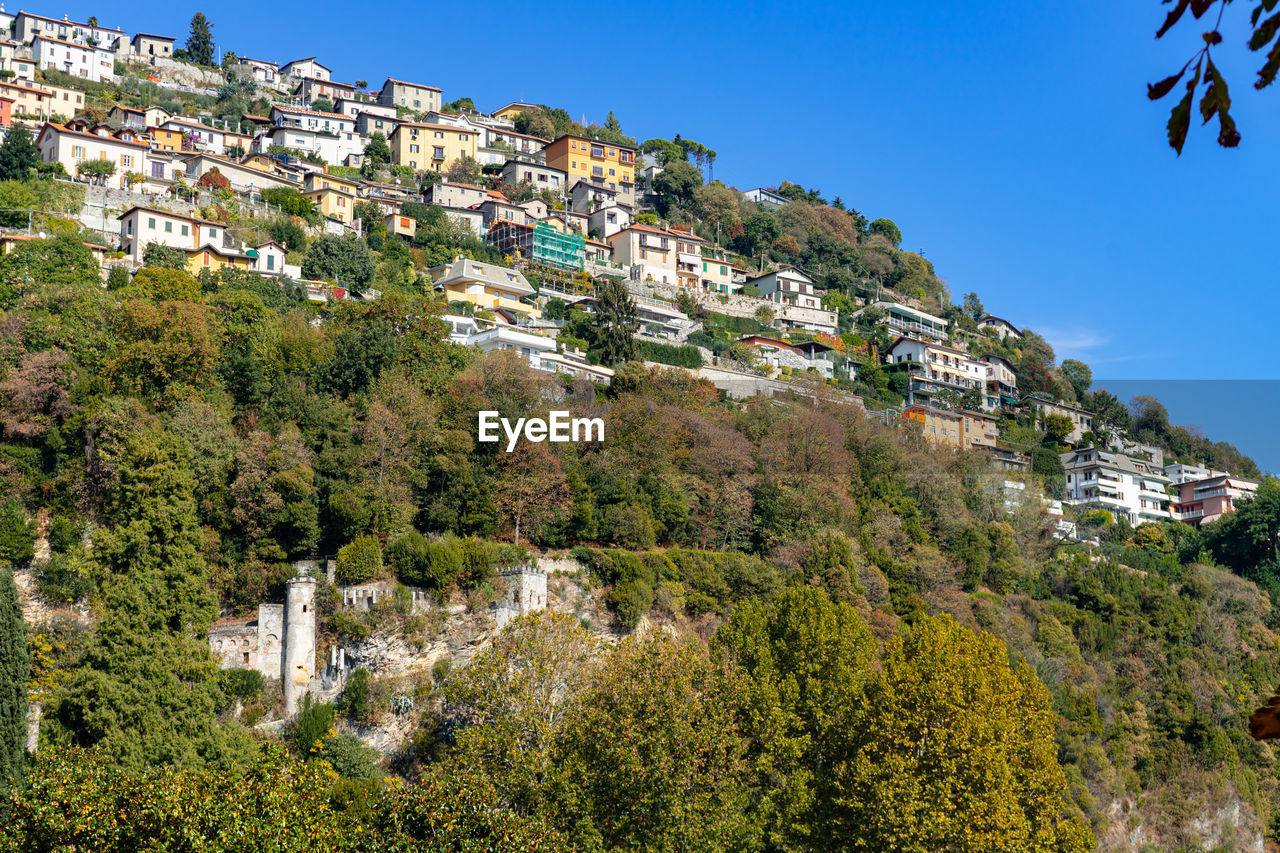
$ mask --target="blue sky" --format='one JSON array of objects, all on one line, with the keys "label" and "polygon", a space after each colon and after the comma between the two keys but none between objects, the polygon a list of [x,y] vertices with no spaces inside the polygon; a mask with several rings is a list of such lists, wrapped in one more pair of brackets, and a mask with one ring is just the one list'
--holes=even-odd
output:
[{"label": "blue sky", "polygon": [[[388,75],[441,86],[447,100],[466,95],[486,110],[518,98],[565,107],[575,118],[602,120],[611,109],[638,140],[679,133],[717,149],[716,176],[741,189],[791,180],[840,197],[872,218],[886,216],[899,223],[906,248],[922,249],[957,296],[976,290],[990,311],[1045,334],[1060,356],[1088,361],[1100,379],[1273,379],[1276,272],[1268,255],[1280,174],[1273,153],[1280,142],[1280,88],[1259,94],[1250,86],[1260,58],[1245,50],[1247,7],[1230,8],[1219,64],[1228,75],[1244,141],[1235,152],[1218,149],[1213,131],[1194,128],[1180,160],[1163,141],[1169,103],[1149,104],[1144,85],[1175,71],[1196,48],[1200,29],[1190,19],[1159,43],[1153,37],[1165,11],[1158,2],[950,3],[928,0],[764,5],[690,2],[608,8],[596,3],[519,4],[275,3],[265,18],[260,4],[233,0],[206,6],[219,48],[278,62],[316,53],[340,79],[379,82]],[[40,6],[49,15],[99,16],[103,24],[185,37],[194,6],[181,3],[106,9],[77,1],[62,9]]]}]

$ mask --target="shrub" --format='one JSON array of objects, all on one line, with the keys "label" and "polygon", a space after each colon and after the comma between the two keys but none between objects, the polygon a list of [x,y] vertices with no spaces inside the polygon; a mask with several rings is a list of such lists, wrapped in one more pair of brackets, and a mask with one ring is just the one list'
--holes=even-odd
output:
[{"label": "shrub", "polygon": [[264,676],[256,670],[236,668],[220,671],[219,676],[219,685],[227,696],[244,700],[250,700],[261,694],[265,684]]},{"label": "shrub", "polygon": [[436,589],[443,589],[456,581],[463,571],[463,555],[456,539],[449,539],[439,542],[432,542],[415,530],[400,537],[387,549],[387,560],[400,581],[406,584]]},{"label": "shrub", "polygon": [[302,709],[298,712],[290,728],[290,738],[297,753],[305,758],[321,749],[322,742],[332,727],[334,718],[334,705],[326,702],[314,703],[309,695],[304,697]]},{"label": "shrub", "polygon": [[130,276],[128,270],[124,265],[117,264],[110,267],[107,279],[107,288],[112,291],[118,291],[128,286],[130,282]]},{"label": "shrub", "polygon": [[344,714],[350,719],[360,722],[368,722],[371,710],[369,698],[370,691],[368,671],[362,668],[357,668],[349,675],[342,694],[341,707]]},{"label": "shrub", "polygon": [[126,292],[127,296],[155,301],[199,301],[201,288],[198,282],[187,271],[163,267],[154,267],[148,266],[139,271],[134,277]]},{"label": "shrub", "polygon": [[637,550],[652,548],[656,543],[656,537],[652,515],[646,508],[636,504],[614,504],[605,511],[603,528],[609,531],[612,542],[619,547]]},{"label": "shrub", "polygon": [[433,663],[432,670],[432,677],[434,682],[438,684],[444,681],[450,674],[452,670],[452,664],[450,659],[446,658],[440,658]]},{"label": "shrub", "polygon": [[187,261],[185,252],[181,248],[166,246],[155,242],[147,244],[143,252],[143,262],[146,267],[159,267],[176,270],[185,270]]},{"label": "shrub", "polygon": [[382,551],[378,539],[370,534],[356,538],[337,552],[335,574],[337,582],[344,585],[358,584],[374,579],[381,574],[383,567]]},{"label": "shrub", "polygon": [[688,345],[671,345],[646,340],[641,342],[640,349],[642,358],[659,363],[692,369],[700,368],[703,364],[702,355],[696,346]]},{"label": "shrub", "polygon": [[342,733],[325,739],[319,751],[319,757],[331,764],[336,772],[347,778],[361,780],[375,780],[379,775],[380,755],[376,749],[367,746],[354,734]]}]

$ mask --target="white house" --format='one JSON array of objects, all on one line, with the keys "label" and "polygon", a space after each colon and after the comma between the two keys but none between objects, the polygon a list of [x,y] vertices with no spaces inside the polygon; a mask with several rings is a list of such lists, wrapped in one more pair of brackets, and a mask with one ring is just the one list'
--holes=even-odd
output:
[{"label": "white house", "polygon": [[1105,509],[1135,525],[1149,521],[1155,522],[1171,520],[1173,516],[1170,508],[1169,479],[1160,468],[1149,461],[1093,448],[1086,448],[1061,454],[1067,482],[1067,504],[1080,507]]},{"label": "white house", "polygon": [[226,145],[226,136],[225,131],[214,127],[201,124],[193,120],[179,117],[172,117],[159,126],[164,129],[181,133],[190,141],[192,149],[220,155],[224,152]]},{"label": "white house", "polygon": [[973,359],[963,351],[939,344],[911,338],[901,337],[891,346],[886,355],[886,364],[903,365],[909,376],[908,405],[932,405],[940,394],[947,392],[962,394],[974,389],[985,401],[989,364]]},{"label": "white house", "polygon": [[779,305],[778,322],[783,328],[794,328],[835,334],[838,327],[838,314],[822,307],[821,298],[814,289],[814,280],[796,267],[786,267],[747,280],[747,284],[757,288],[761,296]]},{"label": "white house", "polygon": [[46,36],[37,36],[32,43],[32,59],[39,68],[63,71],[71,76],[96,82],[110,82],[114,80],[114,53],[103,47],[80,44]]}]

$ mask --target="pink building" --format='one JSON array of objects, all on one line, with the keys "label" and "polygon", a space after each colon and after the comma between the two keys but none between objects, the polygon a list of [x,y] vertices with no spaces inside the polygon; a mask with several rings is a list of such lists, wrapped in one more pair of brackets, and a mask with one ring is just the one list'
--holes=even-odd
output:
[{"label": "pink building", "polygon": [[1198,480],[1184,482],[1177,485],[1181,495],[1173,502],[1174,517],[1194,526],[1214,520],[1236,509],[1235,503],[1244,497],[1252,498],[1258,487],[1257,482],[1229,475],[1220,475]]}]

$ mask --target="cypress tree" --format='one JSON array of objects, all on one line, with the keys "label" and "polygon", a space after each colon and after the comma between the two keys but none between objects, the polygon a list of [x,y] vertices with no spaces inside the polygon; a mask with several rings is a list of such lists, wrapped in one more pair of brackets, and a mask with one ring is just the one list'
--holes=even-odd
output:
[{"label": "cypress tree", "polygon": [[7,568],[0,568],[0,790],[21,777],[25,762],[25,751],[27,704],[27,683],[29,679],[30,663],[26,632],[12,571]]},{"label": "cypress tree", "polygon": [[14,125],[0,146],[0,180],[26,180],[40,163],[39,151],[30,131],[20,125]]}]

